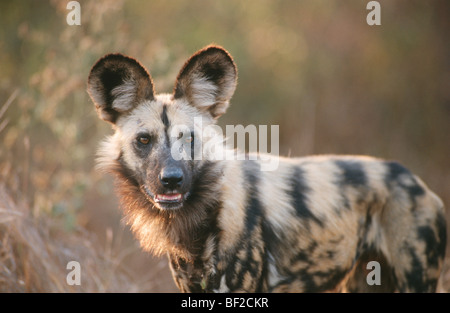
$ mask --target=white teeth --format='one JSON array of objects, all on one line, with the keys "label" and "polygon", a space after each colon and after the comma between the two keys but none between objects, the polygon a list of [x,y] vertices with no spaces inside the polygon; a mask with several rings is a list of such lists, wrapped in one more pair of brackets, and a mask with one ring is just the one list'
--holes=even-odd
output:
[{"label": "white teeth", "polygon": [[182,195],[178,193],[179,194],[159,194],[155,196],[155,200],[158,201],[179,201],[182,199]]}]

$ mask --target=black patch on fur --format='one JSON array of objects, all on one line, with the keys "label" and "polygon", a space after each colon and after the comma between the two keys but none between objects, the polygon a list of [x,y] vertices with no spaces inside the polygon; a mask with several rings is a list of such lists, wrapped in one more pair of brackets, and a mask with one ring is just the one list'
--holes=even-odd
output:
[{"label": "black patch on fur", "polygon": [[107,68],[100,74],[100,79],[103,84],[104,98],[106,101],[107,106],[111,106],[114,99],[112,94],[112,90],[119,85],[123,84],[123,77],[127,77],[127,72],[125,68],[121,68],[111,69]]},{"label": "black patch on fur", "polygon": [[447,237],[446,220],[444,215],[439,213],[436,219],[436,226],[438,230],[438,245],[437,249],[440,257],[442,259],[444,259],[445,253],[446,251]]},{"label": "black patch on fur", "polygon": [[165,128],[166,133],[167,131],[167,130],[170,126],[170,122],[167,115],[167,106],[165,105],[163,105],[163,109],[161,115],[161,119]]},{"label": "black patch on fur", "polygon": [[[311,257],[315,250],[318,246],[318,244],[316,241],[312,241],[308,246],[306,249],[302,250],[298,253],[295,256],[291,261],[293,264],[299,261],[307,264],[311,264],[315,262],[314,261]],[[293,275],[295,274],[290,274]]]},{"label": "black patch on fur", "polygon": [[191,144],[190,143],[191,160],[195,160],[196,152],[197,151],[198,151],[197,154],[198,152],[201,156],[202,151],[199,149],[201,148],[199,144],[198,146],[195,138],[195,134],[194,131],[191,131],[190,135],[192,139]]},{"label": "black patch on fur", "polygon": [[377,204],[378,200],[375,196],[371,202],[367,204],[367,209],[366,214],[364,220],[360,219],[358,227],[358,237],[357,250],[355,259],[359,258],[361,254],[362,255],[370,251],[375,251],[379,248],[375,246],[376,242],[368,242],[367,237],[369,230],[373,227],[372,222],[372,217],[374,213],[375,207]]},{"label": "black patch on fur", "polygon": [[307,194],[310,190],[306,183],[306,181],[304,178],[304,170],[298,167],[294,167],[294,172],[292,176],[289,184],[292,188],[289,193],[290,197],[291,195],[292,202],[298,216],[306,221],[313,221],[322,227],[324,226],[323,221],[316,217],[311,211],[307,205]]},{"label": "black patch on fur", "polygon": [[[217,188],[217,182],[221,173],[217,171],[215,162],[205,161],[194,176],[191,192],[184,206],[181,210],[186,214],[195,213],[196,210],[202,210],[205,214],[205,218],[199,226],[197,234],[192,234],[196,237],[191,239],[194,244],[204,243],[209,235],[217,236],[219,229],[217,223],[217,218],[219,211],[219,209],[222,205],[220,201],[220,192]],[[192,254],[200,256],[203,252],[204,247],[203,244],[199,252]]]},{"label": "black patch on fur", "polygon": [[339,179],[339,182],[344,185],[350,185],[356,187],[361,186],[365,186],[367,183],[367,179],[366,174],[360,162],[352,160],[338,160],[334,162],[342,171],[342,175]]},{"label": "black patch on fur", "polygon": [[259,195],[257,194],[258,188],[259,178],[258,174],[260,170],[259,166],[260,165],[253,161],[243,161],[243,164],[245,164],[244,169],[245,180],[247,184],[248,192],[248,197],[246,209],[246,223],[245,225],[249,235],[260,221],[262,213],[261,205],[259,199]]},{"label": "black patch on fur", "polygon": [[[308,272],[307,269],[303,270],[298,273],[299,277],[305,282],[305,292],[322,292],[326,291],[331,290],[336,287],[337,284],[342,281],[345,276],[347,275],[348,271],[347,269],[343,269],[337,266],[327,271],[319,271],[311,273]],[[322,283],[318,284],[313,279],[319,277],[322,281]]]},{"label": "black patch on fur", "polygon": [[410,255],[411,259],[411,270],[405,273],[408,288],[411,288],[413,292],[424,292],[428,291],[427,286],[423,280],[424,269],[422,263],[417,255],[414,247],[408,247],[407,249]]},{"label": "black patch on fur", "polygon": [[[262,205],[259,199],[258,190],[260,166],[256,161],[246,160],[242,162],[242,169],[244,173],[248,195],[246,208],[245,227],[245,232],[241,239],[242,245],[234,254],[225,271],[226,284],[231,292],[239,290],[243,287],[245,275],[251,275],[253,282],[252,290],[255,292],[262,292],[267,273],[267,250],[266,246],[271,244],[276,237],[267,234],[274,234],[268,227],[265,222]],[[260,262],[253,257],[253,250],[256,250],[262,261]],[[257,234],[260,229],[261,233]],[[241,258],[244,253],[245,257]]]},{"label": "black patch on fur", "polygon": [[428,266],[437,267],[438,265],[438,254],[440,251],[439,252],[437,248],[439,244],[439,243],[433,230],[430,226],[422,226],[417,228],[418,239],[419,239],[425,242],[426,248],[425,253],[427,257],[427,260]]},{"label": "black patch on fur", "polygon": [[[396,162],[385,162],[388,169],[385,179],[385,183],[388,188],[392,188],[392,183],[395,182],[406,190],[414,202],[415,197],[420,196],[425,194],[425,191],[416,181],[413,174],[410,171],[400,164]],[[411,176],[411,178],[416,184],[405,186],[399,178],[399,177],[403,175]]]},{"label": "black patch on fur", "polygon": [[426,246],[425,254],[427,257],[427,267],[433,267],[438,268],[440,259],[441,261],[445,255],[446,243],[446,229],[445,220],[442,215],[437,215],[436,223],[437,235],[431,226],[424,226],[418,227],[417,231],[418,239],[424,241]]},{"label": "black patch on fur", "polygon": [[164,130],[165,134],[166,142],[167,147],[170,147],[170,138],[168,133],[168,129],[170,126],[170,122],[167,115],[167,106],[165,105],[163,105],[163,109],[161,115],[161,119],[164,126]]},{"label": "black patch on fur", "polygon": [[326,251],[326,255],[329,259],[333,259],[336,253],[336,251],[332,250],[328,250]]},{"label": "black patch on fur", "polygon": [[217,193],[217,181],[222,173],[217,170],[215,162],[209,161],[204,161],[200,167],[196,171],[195,178],[192,183],[191,193],[189,197],[186,202],[187,204],[195,206],[197,202],[209,206],[208,203],[213,203],[214,208],[219,205],[219,201],[220,197]]},{"label": "black patch on fur", "polygon": [[108,118],[110,122],[115,123],[120,114],[119,112],[112,108],[112,104],[114,100],[114,98],[112,94],[112,90],[119,85],[123,84],[123,78],[127,72],[125,68],[112,69],[106,68],[100,75],[100,80],[103,84],[102,89],[96,91],[101,92],[106,105],[100,109],[109,116]]},{"label": "black patch on fur", "polygon": [[[288,286],[292,284],[298,280],[303,287],[303,292],[322,292],[331,290],[337,286],[339,282],[341,282],[348,272],[348,269],[344,269],[337,266],[329,270],[321,271],[309,271],[309,267],[301,269],[295,272],[291,272],[288,278],[278,283],[274,288],[284,285]],[[321,282],[319,283],[316,282],[316,279]]]},{"label": "black patch on fur", "polygon": [[[226,280],[226,284],[230,292],[237,291],[251,291],[249,290],[243,290],[245,276],[249,274],[252,279],[252,285],[251,290],[255,292],[262,292],[263,289],[264,279],[266,275],[266,258],[264,254],[261,254],[262,262],[257,261],[253,256],[253,250],[257,249],[259,253],[264,253],[264,247],[260,246],[256,246],[252,244],[252,240],[248,240],[243,242],[242,246],[236,253],[230,261],[225,273]],[[246,255],[243,258],[238,256]]]},{"label": "black patch on fur", "polygon": [[212,81],[217,84],[223,77],[225,75],[225,71],[221,64],[207,63],[205,64],[204,64],[201,70],[204,74],[204,77],[208,80]]}]

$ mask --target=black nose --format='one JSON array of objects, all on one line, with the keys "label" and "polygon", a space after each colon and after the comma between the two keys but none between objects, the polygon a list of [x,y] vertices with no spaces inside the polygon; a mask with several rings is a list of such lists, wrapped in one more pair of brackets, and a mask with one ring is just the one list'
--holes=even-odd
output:
[{"label": "black nose", "polygon": [[175,167],[171,167],[167,168],[164,168],[161,172],[159,177],[161,182],[163,186],[172,189],[176,189],[174,188],[180,187],[183,180],[183,172],[181,168]]}]

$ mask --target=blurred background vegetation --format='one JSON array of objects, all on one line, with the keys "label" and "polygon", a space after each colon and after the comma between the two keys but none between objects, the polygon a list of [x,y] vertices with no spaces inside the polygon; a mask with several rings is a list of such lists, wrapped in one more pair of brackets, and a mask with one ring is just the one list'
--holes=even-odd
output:
[{"label": "blurred background vegetation", "polygon": [[[68,0],[45,1],[0,1],[0,184],[8,193],[8,203],[27,208],[27,218],[53,221],[39,225],[58,230],[58,238],[72,237],[88,229],[89,238],[125,268],[134,286],[123,284],[125,291],[176,291],[164,259],[155,259],[140,252],[137,244],[121,224],[111,180],[94,170],[96,148],[99,141],[111,131],[110,126],[98,119],[86,91],[86,81],[90,68],[99,57],[110,52],[120,52],[137,58],[148,68],[155,82],[157,92],[171,92],[175,78],[184,61],[195,51],[210,43],[222,44],[233,56],[239,71],[239,84],[228,113],[221,118],[219,125],[234,124],[280,124],[280,151],[282,155],[297,156],[322,153],[367,154],[400,161],[423,179],[450,207],[450,21],[450,2],[446,0],[381,0],[381,26],[367,26],[366,1],[306,0],[302,1],[248,0],[209,1],[193,0],[185,1],[91,0],[81,1],[81,26],[69,26],[66,22]],[[0,219],[3,249],[10,219]],[[6,268],[14,262],[0,252],[0,263]],[[444,290],[450,290],[450,277],[448,273],[444,278]],[[48,290],[43,287],[29,288],[25,286],[21,290]],[[5,195],[0,210],[5,209]]]}]

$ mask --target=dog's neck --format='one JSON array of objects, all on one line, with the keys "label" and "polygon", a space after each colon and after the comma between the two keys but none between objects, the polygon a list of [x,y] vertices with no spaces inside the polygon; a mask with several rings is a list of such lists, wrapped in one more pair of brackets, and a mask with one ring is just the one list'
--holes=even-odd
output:
[{"label": "dog's neck", "polygon": [[194,182],[190,195],[181,209],[172,211],[159,209],[143,194],[137,182],[120,166],[110,170],[115,176],[115,183],[121,205],[124,212],[126,222],[131,228],[144,250],[149,251],[158,256],[167,253],[174,258],[182,258],[188,262],[192,262],[203,254],[206,240],[218,232],[216,222],[218,213],[221,207],[220,186],[217,182],[221,175],[221,168],[207,162],[198,169],[199,173]]}]

